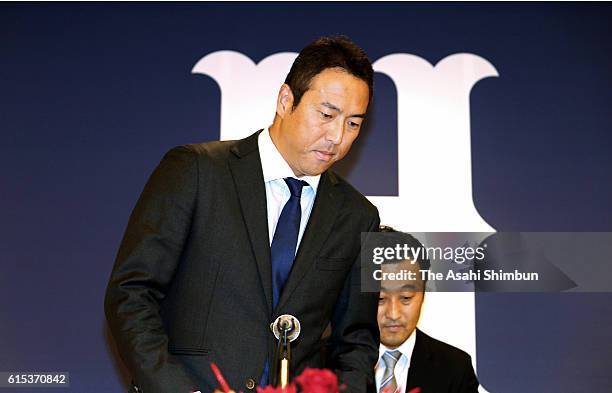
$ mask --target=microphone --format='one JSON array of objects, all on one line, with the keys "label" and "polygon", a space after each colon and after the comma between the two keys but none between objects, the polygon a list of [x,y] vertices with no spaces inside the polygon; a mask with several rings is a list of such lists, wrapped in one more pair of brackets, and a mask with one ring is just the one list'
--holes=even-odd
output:
[{"label": "microphone", "polygon": [[281,340],[281,339],[285,332],[287,333],[287,339],[290,343],[296,340],[300,334],[301,330],[301,325],[299,321],[296,317],[289,314],[283,314],[276,318],[276,319],[270,326],[273,333],[277,340]]},{"label": "microphone", "polygon": [[291,357],[291,347],[290,343],[297,339],[301,331],[301,325],[298,319],[294,316],[288,314],[284,314],[276,318],[276,319],[270,326],[271,330],[278,341],[278,345],[275,354],[275,358],[271,375],[273,378],[273,386],[279,386],[284,389],[289,383],[289,369]]}]

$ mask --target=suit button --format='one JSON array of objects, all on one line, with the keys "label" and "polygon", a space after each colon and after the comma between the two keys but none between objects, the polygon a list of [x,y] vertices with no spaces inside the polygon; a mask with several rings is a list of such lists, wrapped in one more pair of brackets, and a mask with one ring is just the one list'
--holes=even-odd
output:
[{"label": "suit button", "polygon": [[245,387],[250,390],[254,389],[256,384],[254,380],[255,379],[249,378],[246,380]]}]

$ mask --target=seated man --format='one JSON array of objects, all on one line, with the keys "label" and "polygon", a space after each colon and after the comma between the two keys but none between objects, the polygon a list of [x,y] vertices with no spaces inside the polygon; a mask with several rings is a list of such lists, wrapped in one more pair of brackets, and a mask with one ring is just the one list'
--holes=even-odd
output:
[{"label": "seated man", "polygon": [[[427,259],[417,259],[416,263],[409,259],[403,260],[385,260],[381,267],[383,274],[387,273],[414,272],[414,279],[390,279],[390,275],[383,276],[379,298],[378,313],[377,319],[380,332],[379,358],[375,371],[376,388],[379,393],[409,393],[415,388],[420,388],[420,393],[470,392],[477,393],[479,385],[469,355],[459,349],[430,337],[416,328],[424,298],[425,284],[418,270],[428,270],[430,263]],[[385,237],[383,241],[415,248],[423,247],[421,243],[409,234],[395,231],[388,227],[380,227]]]}]

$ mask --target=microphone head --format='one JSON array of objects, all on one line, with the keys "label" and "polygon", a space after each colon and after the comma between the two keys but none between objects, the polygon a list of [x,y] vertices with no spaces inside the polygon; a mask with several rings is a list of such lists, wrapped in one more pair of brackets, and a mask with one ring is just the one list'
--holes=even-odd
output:
[{"label": "microphone head", "polygon": [[296,317],[289,314],[283,314],[276,318],[276,319],[270,326],[273,333],[277,340],[280,340],[281,335],[283,331],[287,331],[287,339],[291,342],[298,338],[301,331],[301,325],[299,321]]}]

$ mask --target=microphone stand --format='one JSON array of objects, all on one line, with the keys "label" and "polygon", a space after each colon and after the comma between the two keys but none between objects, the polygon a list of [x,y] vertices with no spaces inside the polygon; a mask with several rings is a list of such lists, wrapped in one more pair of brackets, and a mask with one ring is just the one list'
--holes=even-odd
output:
[{"label": "microphone stand", "polygon": [[294,329],[290,321],[282,321],[278,326],[279,333],[279,338],[275,356],[274,364],[276,369],[274,373],[274,386],[280,386],[283,390],[289,383],[291,352],[291,346],[290,344],[291,340],[287,337]]},{"label": "microphone stand", "polygon": [[296,317],[289,314],[283,314],[276,319],[270,326],[271,329],[278,342],[275,352],[271,373],[270,372],[272,386],[279,387],[283,390],[289,385],[290,376],[291,352],[291,342],[297,339],[301,331],[301,326],[300,322]]}]

